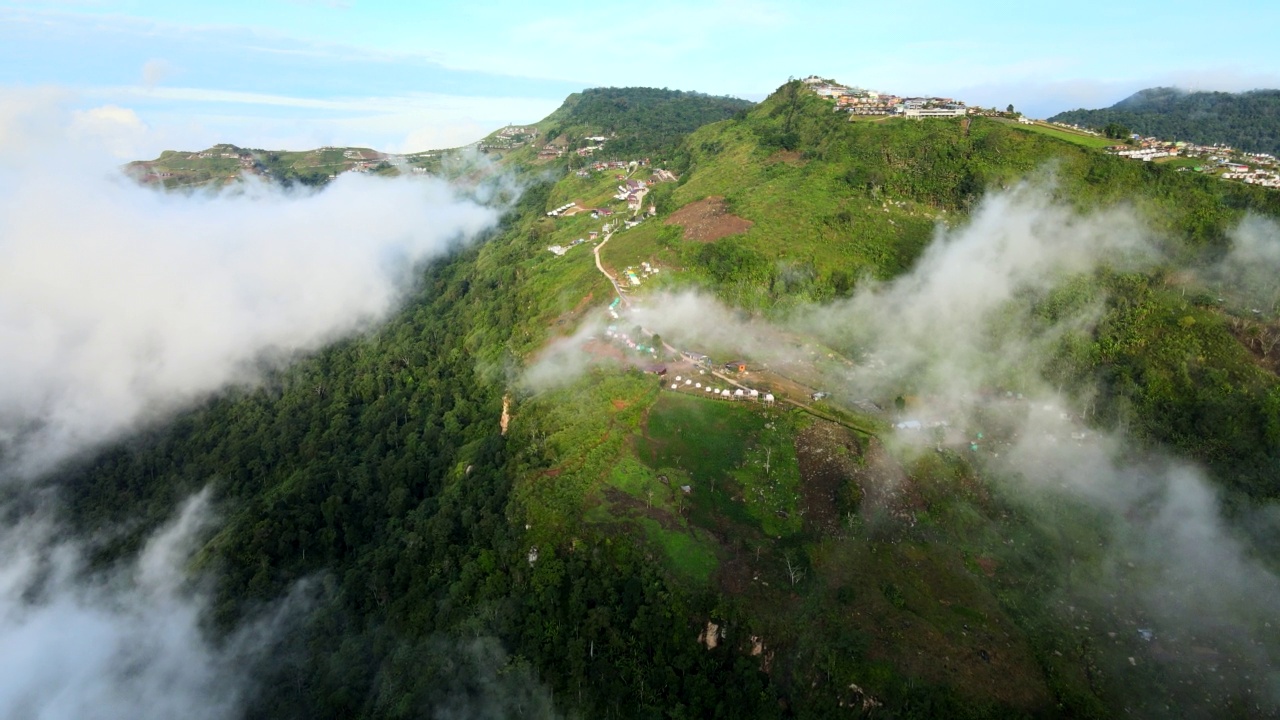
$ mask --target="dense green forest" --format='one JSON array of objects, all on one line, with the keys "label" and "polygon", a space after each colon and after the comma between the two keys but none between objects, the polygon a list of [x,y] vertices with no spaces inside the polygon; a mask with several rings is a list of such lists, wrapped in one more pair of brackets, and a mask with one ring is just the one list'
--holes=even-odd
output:
[{"label": "dense green forest", "polygon": [[1108,108],[1092,110],[1080,109],[1063,112],[1051,117],[1051,121],[1069,123],[1101,130],[1111,123],[1117,123],[1143,135],[1206,144],[1224,144],[1244,151],[1280,155],[1280,90],[1257,90],[1239,93],[1213,92],[1188,92],[1173,88],[1153,88],[1140,91]]},{"label": "dense green forest", "polygon": [[[971,718],[1161,716],[1173,704],[1190,715],[1212,715],[1242,696],[1247,680],[1164,668],[1132,628],[1137,612],[1070,586],[1106,575],[1115,532],[1087,502],[1061,500],[1033,506],[1010,492],[974,453],[899,453],[880,418],[831,404],[813,410],[739,405],[674,395],[656,375],[606,363],[557,388],[531,390],[519,380],[549,339],[566,334],[613,296],[587,251],[558,258],[545,250],[599,227],[589,216],[550,219],[545,212],[575,198],[609,197],[615,177],[548,176],[546,164],[515,168],[527,185],[499,231],[422,270],[416,291],[401,313],[369,336],[346,340],[273,375],[261,387],[231,392],[107,449],[49,480],[67,494],[69,521],[84,529],[123,528],[95,546],[101,566],[133,553],[184,497],[210,484],[225,519],[194,562],[216,587],[212,625],[226,630],[304,581],[311,605],[263,664],[247,715],[264,718],[365,718],[450,716]],[[1231,227],[1248,213],[1280,218],[1280,194],[1108,156],[992,119],[851,121],[794,81],[761,104],[653,89],[596,89],[574,96],[543,125],[618,133],[609,150],[665,153],[681,179],[652,186],[659,216],[618,234],[601,255],[610,266],[661,263],[672,288],[700,288],[747,318],[785,321],[797,309],[840,301],[870,282],[909,272],[939,228],[958,226],[991,193],[1029,179],[1079,211],[1131,206],[1158,232],[1169,259],[1151,272],[1104,268],[1029,299],[1028,324],[1049,326],[1072,307],[1096,307],[1098,322],[1057,336],[1053,361],[1033,370],[1068,391],[1101,387],[1090,421],[1101,430],[1123,427],[1150,448],[1170,447],[1204,465],[1240,515],[1280,498],[1280,382],[1254,342],[1273,330],[1276,307],[1259,314],[1178,272],[1229,252]],[[712,196],[750,225],[714,241],[687,240],[672,216]],[[902,497],[877,498],[865,482],[876,473],[902,478]],[[826,336],[825,357],[857,352]],[[508,432],[498,430],[505,397],[515,412]],[[1213,645],[1214,662],[1228,668],[1227,651]]]},{"label": "dense green forest", "polygon": [[586,128],[593,132],[618,136],[608,146],[608,152],[622,156],[666,153],[673,149],[686,134],[703,125],[725,119],[750,108],[754,104],[742,99],[674,90],[651,88],[622,88],[608,87],[588,89],[570,96],[562,107],[543,121],[554,123],[556,128],[549,137],[572,128]]}]

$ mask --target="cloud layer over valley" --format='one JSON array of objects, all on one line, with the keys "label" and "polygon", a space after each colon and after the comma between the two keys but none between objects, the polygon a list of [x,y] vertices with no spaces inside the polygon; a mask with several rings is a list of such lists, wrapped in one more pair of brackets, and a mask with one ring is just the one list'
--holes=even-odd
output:
[{"label": "cloud layer over valley", "polygon": [[221,193],[166,194],[143,189],[121,176],[101,148],[105,128],[84,133],[83,118],[69,119],[47,95],[29,94],[25,106],[0,118],[0,348],[0,459],[5,474],[31,475],[49,469],[59,460],[228,385],[254,381],[258,364],[269,358],[284,360],[372,326],[394,309],[414,280],[414,266],[495,225],[498,212],[463,196],[445,182],[420,178],[387,179],[343,175],[321,192],[291,192],[258,183],[243,184]]}]

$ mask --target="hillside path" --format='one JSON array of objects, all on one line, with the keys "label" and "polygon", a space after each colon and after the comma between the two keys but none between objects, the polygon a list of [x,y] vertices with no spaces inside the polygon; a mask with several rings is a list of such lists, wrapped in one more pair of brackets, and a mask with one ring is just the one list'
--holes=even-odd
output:
[{"label": "hillside path", "polygon": [[630,306],[631,303],[624,293],[614,277],[607,272],[603,266],[600,257],[600,251],[611,238],[613,234],[612,230],[605,235],[602,241],[593,248],[593,253],[597,269],[610,281],[617,295],[621,300],[623,305]]}]

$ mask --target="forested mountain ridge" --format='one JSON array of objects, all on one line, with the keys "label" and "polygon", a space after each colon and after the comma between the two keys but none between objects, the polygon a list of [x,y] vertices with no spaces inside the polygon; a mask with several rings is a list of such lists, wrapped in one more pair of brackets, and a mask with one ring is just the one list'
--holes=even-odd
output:
[{"label": "forested mountain ridge", "polygon": [[1243,151],[1280,155],[1280,90],[1262,89],[1239,93],[1188,91],[1164,87],[1142,90],[1108,108],[1090,110],[1080,109],[1063,112],[1053,116],[1050,120],[1101,129],[1111,123],[1117,123],[1145,136],[1194,142],[1200,144],[1224,144]]},{"label": "forested mountain ridge", "polygon": [[[1084,213],[1130,206],[1160,234],[1169,258],[1155,267],[1106,266],[1075,271],[972,334],[997,339],[1012,327],[1041,329],[1052,361],[1002,378],[1001,393],[979,412],[982,429],[956,444],[939,425],[922,453],[889,427],[922,406],[931,388],[904,383],[862,405],[840,395],[809,410],[689,397],[623,352],[558,384],[529,386],[522,378],[556,340],[604,315],[614,292],[586,247],[558,256],[546,251],[600,230],[600,218],[546,215],[567,203],[619,210],[614,172],[543,174],[568,163],[511,151],[503,160],[528,171],[525,192],[495,235],[423,270],[418,291],[397,317],[369,336],[345,341],[272,376],[262,387],[217,397],[161,427],[107,449],[54,479],[70,495],[75,526],[94,529],[142,520],[100,548],[102,563],[129,553],[181,498],[210,482],[227,518],[198,557],[217,588],[214,619],[226,628],[309,577],[314,603],[263,668],[252,717],[418,717],[447,714],[722,717],[1111,717],[1127,707],[1154,718],[1173,701],[1207,715],[1249,690],[1234,654],[1236,636],[1202,637],[1086,588],[1117,570],[1109,549],[1129,539],[1100,506],[1076,499],[1030,502],[1010,490],[993,449],[1024,374],[1042,376],[1065,390],[1102,388],[1086,415],[1096,433],[1122,427],[1154,448],[1170,446],[1207,465],[1241,514],[1274,501],[1280,393],[1262,343],[1277,309],[1187,278],[1185,268],[1228,253],[1242,217],[1280,217],[1277,193],[1113,158],[991,119],[850,121],[795,82],[744,114],[726,113],[675,142],[665,129],[634,150],[661,149],[677,179],[651,182],[655,217],[613,233],[599,254],[606,269],[658,265],[657,290],[700,290],[761,330],[815,307],[834,307],[918,267],[938,233],[960,232],[1002,189],[1042,182],[1047,199]],[[795,389],[877,361],[840,330],[853,320],[769,338],[807,358],[775,380],[748,354],[754,376],[738,378],[808,405]],[[668,339],[727,361],[737,349],[707,335]],[[1157,492],[1123,516],[1136,528],[1160,512]],[[1226,681],[1178,659],[1209,652]],[[1082,310],[1096,322],[1059,327],[1054,321]],[[671,358],[672,371],[729,386]],[[661,300],[644,286],[629,297],[638,305]],[[1277,638],[1258,624],[1263,651]]]},{"label": "forested mountain ridge", "polygon": [[658,153],[670,150],[686,135],[702,125],[726,119],[751,108],[754,103],[737,98],[666,89],[601,87],[589,89],[569,96],[563,105],[542,122],[554,126],[553,135],[577,128],[589,128],[617,138],[608,148],[610,152],[623,154]]}]

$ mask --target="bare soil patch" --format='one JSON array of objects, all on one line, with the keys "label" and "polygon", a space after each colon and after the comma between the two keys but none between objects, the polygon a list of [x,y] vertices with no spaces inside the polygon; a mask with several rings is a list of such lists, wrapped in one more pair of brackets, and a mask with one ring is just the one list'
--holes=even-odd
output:
[{"label": "bare soil patch", "polygon": [[619,489],[606,485],[601,489],[602,497],[611,505],[614,516],[623,517],[645,517],[656,521],[664,530],[678,532],[689,532],[687,528],[674,516],[662,509],[653,507],[641,499],[634,497]]},{"label": "bare soil patch", "polygon": [[976,563],[987,577],[994,577],[998,566],[998,562],[992,558],[985,556],[981,556],[975,559]]},{"label": "bare soil patch", "polygon": [[594,293],[589,293],[577,303],[575,307],[561,314],[554,322],[554,326],[562,326],[581,316],[585,310],[590,309],[590,303],[593,297]]},{"label": "bare soil patch", "polygon": [[805,164],[799,151],[792,151],[780,150],[775,152],[766,159],[766,162],[773,164],[776,163],[784,163],[792,166],[799,167]]},{"label": "bare soil patch", "polygon": [[744,233],[752,227],[752,222],[728,213],[723,196],[711,196],[685,206],[671,215],[664,223],[668,225],[678,225],[684,228],[683,239],[710,242],[729,236]]},{"label": "bare soil patch", "polygon": [[861,508],[864,515],[871,513],[883,513],[900,521],[914,522],[913,511],[924,506],[918,489],[903,468],[884,447],[878,439],[873,437],[866,442],[863,464],[854,469],[854,479],[861,492]]},{"label": "bare soil patch", "polygon": [[851,431],[834,423],[818,421],[801,431],[794,440],[802,479],[801,490],[805,523],[823,534],[835,534],[840,528],[839,496],[842,488],[854,480],[858,467],[858,459],[862,453],[861,443]]},{"label": "bare soil patch", "polygon": [[1280,374],[1280,324],[1268,323],[1239,317],[1227,316],[1227,326],[1232,335],[1246,348],[1256,364],[1273,373]]},{"label": "bare soil patch", "polygon": [[628,358],[626,354],[617,345],[599,340],[589,340],[582,345],[582,350],[592,356],[597,358],[616,361],[620,363],[626,363]]}]

